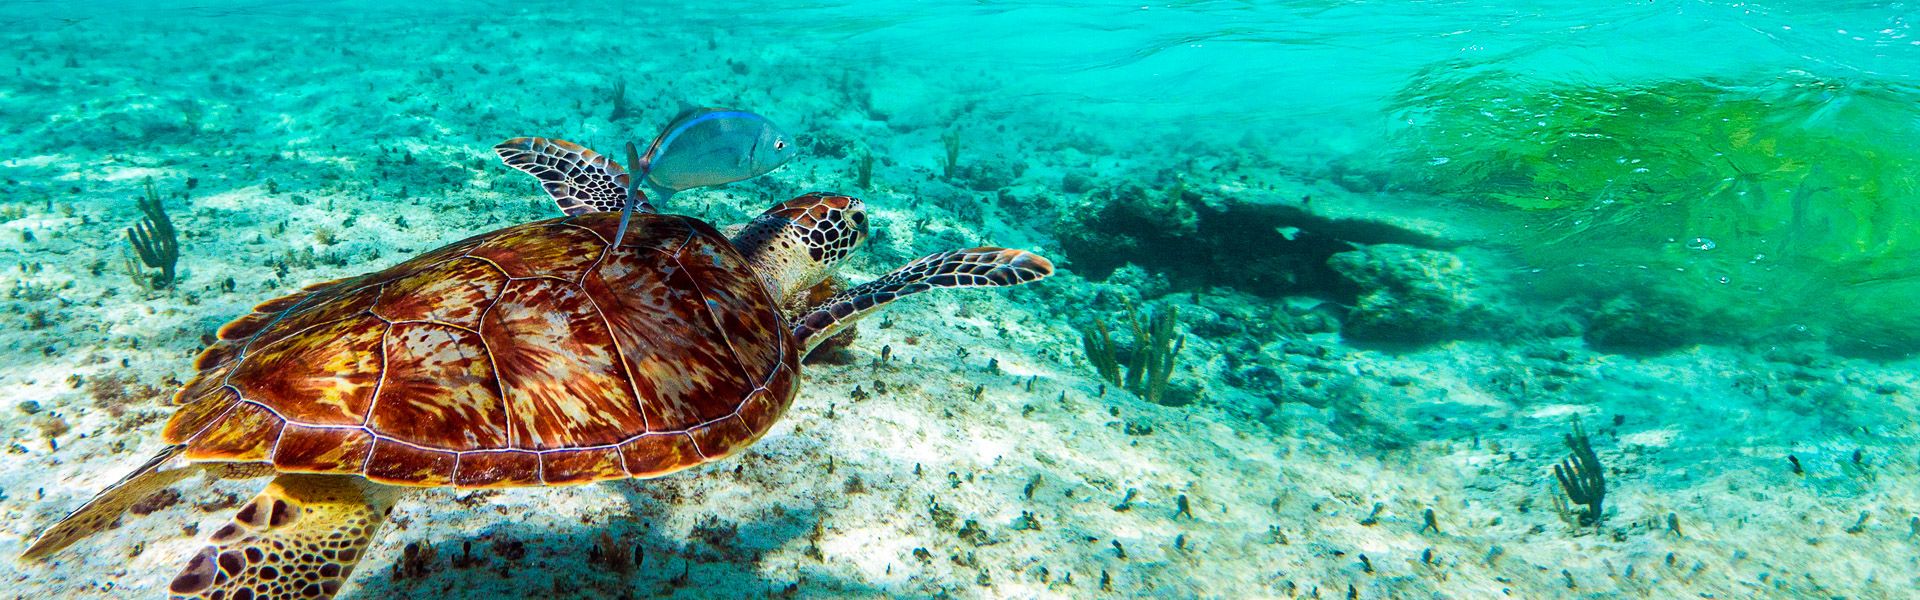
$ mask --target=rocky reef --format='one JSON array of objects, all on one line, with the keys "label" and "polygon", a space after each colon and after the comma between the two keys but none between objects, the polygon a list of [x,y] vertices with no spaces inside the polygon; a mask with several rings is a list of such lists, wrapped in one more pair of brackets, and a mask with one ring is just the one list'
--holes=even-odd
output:
[{"label": "rocky reef", "polygon": [[1332,255],[1326,265],[1359,291],[1346,317],[1344,332],[1349,338],[1409,342],[1438,340],[1481,329],[1494,311],[1489,304],[1490,299],[1480,292],[1478,281],[1458,257],[1450,253],[1407,246],[1390,244],[1367,247]]},{"label": "rocky reef", "polygon": [[1332,256],[1370,244],[1399,244],[1444,250],[1458,243],[1379,219],[1329,217],[1314,213],[1311,198],[1280,199],[1237,194],[1204,192],[1177,181],[1157,190],[1129,182],[1094,189],[1060,220],[1055,232],[1073,268],[1084,276],[1101,280],[1123,265],[1132,264],[1167,277],[1174,289],[1188,290],[1206,287],[1229,287],[1268,297],[1351,289],[1351,283],[1327,263]]}]

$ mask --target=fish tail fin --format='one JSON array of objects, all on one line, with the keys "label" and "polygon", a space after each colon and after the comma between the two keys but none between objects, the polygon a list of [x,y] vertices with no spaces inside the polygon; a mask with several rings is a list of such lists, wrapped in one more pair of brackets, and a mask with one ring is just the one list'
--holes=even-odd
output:
[{"label": "fish tail fin", "polygon": [[626,199],[622,206],[621,219],[612,245],[618,247],[623,240],[636,204],[637,189],[646,182],[650,164],[641,162],[641,158],[636,145],[632,141],[628,141],[625,146],[628,162],[633,168],[635,177],[626,189]]},{"label": "fish tail fin", "polygon": [[622,240],[624,240],[624,235],[629,225],[630,218],[633,211],[631,203],[622,208],[621,217],[616,233],[613,245],[617,247]]}]

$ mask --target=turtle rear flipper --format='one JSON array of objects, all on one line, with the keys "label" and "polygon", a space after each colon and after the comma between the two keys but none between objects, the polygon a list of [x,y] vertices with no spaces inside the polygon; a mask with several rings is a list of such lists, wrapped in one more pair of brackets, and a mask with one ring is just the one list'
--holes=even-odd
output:
[{"label": "turtle rear flipper", "polygon": [[169,586],[174,598],[332,598],[339,590],[384,522],[401,490],[373,483],[357,476],[301,474],[283,474],[274,479],[265,490],[235,512],[231,522],[217,530]]},{"label": "turtle rear flipper", "polygon": [[938,288],[995,287],[1018,285],[1050,276],[1053,271],[1052,263],[1043,257],[1026,251],[991,247],[977,247],[938,253],[917,259],[875,280],[847,290],[830,298],[797,320],[793,326],[795,337],[805,350],[810,351],[821,342],[887,303],[905,296]]},{"label": "turtle rear flipper", "polygon": [[634,210],[646,213],[656,212],[637,188],[630,191],[631,178],[626,169],[610,158],[565,140],[521,136],[498,144],[493,148],[505,164],[534,176],[540,180],[543,188],[554,200],[563,213],[568,215],[621,211],[631,196],[639,201]]},{"label": "turtle rear flipper", "polygon": [[42,559],[74,543],[108,527],[129,508],[152,493],[201,470],[195,465],[175,460],[184,450],[184,445],[168,446],[136,470],[99,493],[86,503],[44,531],[23,552],[20,558],[28,560]]}]

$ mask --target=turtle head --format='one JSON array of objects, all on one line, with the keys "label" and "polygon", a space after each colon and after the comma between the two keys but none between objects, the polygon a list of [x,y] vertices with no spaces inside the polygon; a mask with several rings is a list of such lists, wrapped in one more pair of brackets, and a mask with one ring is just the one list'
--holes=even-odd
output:
[{"label": "turtle head", "polygon": [[730,241],[750,262],[769,290],[782,305],[792,307],[801,305],[801,297],[831,274],[833,267],[865,242],[868,236],[868,223],[863,201],[852,197],[821,192],[813,192],[779,204],[767,210],[739,230]]}]

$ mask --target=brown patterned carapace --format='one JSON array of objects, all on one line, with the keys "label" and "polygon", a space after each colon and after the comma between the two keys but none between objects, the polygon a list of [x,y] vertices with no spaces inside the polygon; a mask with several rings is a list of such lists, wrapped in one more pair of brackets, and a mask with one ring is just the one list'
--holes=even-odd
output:
[{"label": "brown patterned carapace", "polygon": [[677,216],[637,214],[623,246],[609,247],[619,214],[600,212],[521,225],[483,234],[373,274],[324,284],[265,304],[226,327],[198,362],[202,371],[174,397],[181,408],[164,429],[168,444],[185,444],[190,461],[268,462],[281,472],[361,474],[374,481],[400,485],[474,487],[565,484],[661,475],[734,453],[765,433],[794,398],[799,352],[774,299],[740,253],[706,223]]}]

